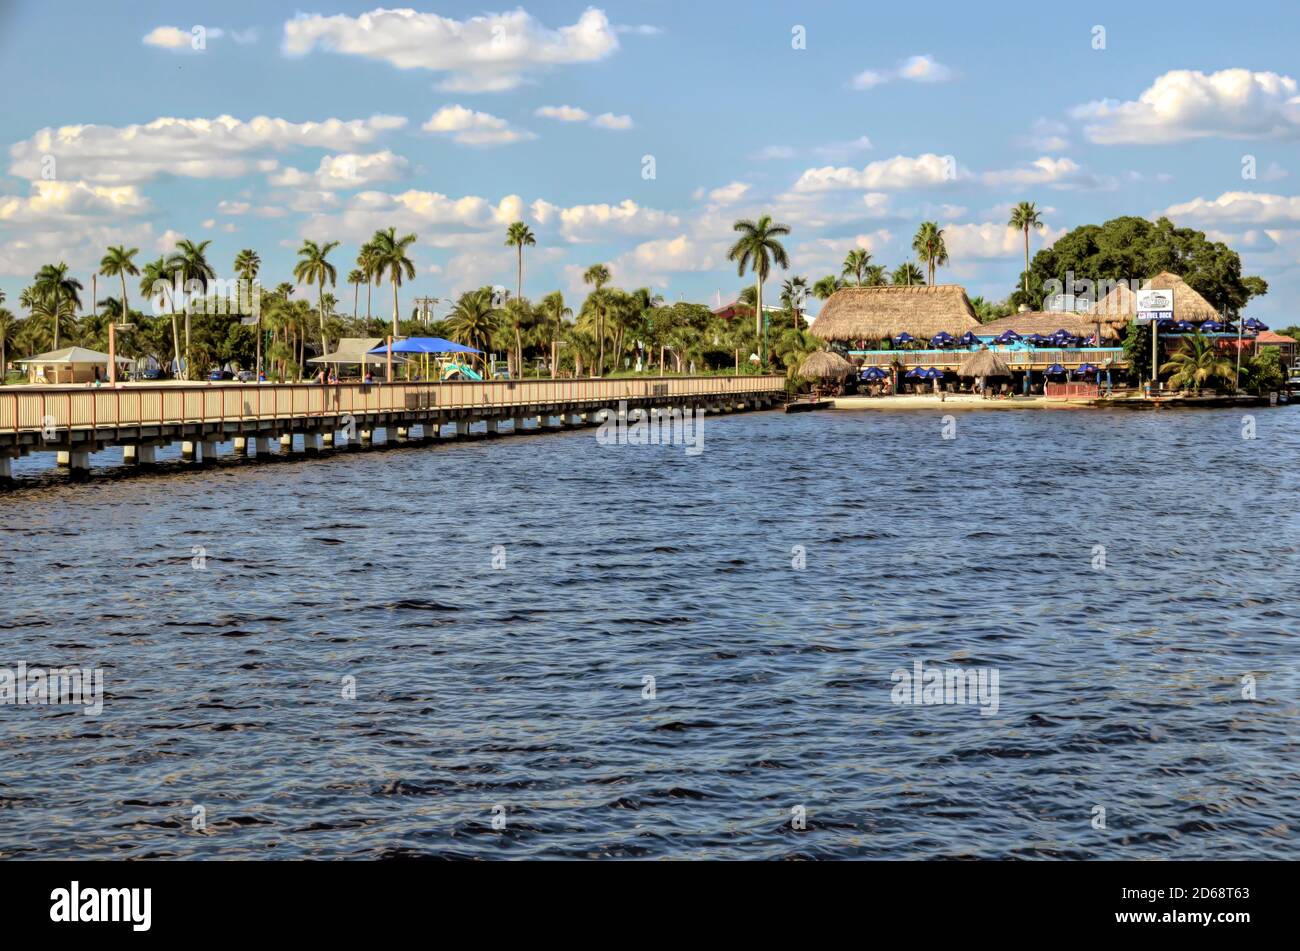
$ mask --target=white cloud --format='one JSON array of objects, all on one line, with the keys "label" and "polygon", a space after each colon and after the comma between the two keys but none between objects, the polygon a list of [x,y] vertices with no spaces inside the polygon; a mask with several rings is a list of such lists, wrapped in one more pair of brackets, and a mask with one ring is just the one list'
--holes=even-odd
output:
[{"label": "white cloud", "polygon": [[914,158],[900,155],[892,158],[871,163],[859,170],[851,167],[827,167],[805,170],[795,184],[795,192],[816,192],[849,189],[873,190],[917,188],[944,184],[965,176],[952,157],[927,153]]},{"label": "white cloud", "polygon": [[459,105],[441,107],[422,127],[424,131],[449,135],[459,144],[480,147],[486,147],[509,144],[536,138],[536,134],[511,127],[506,120],[488,113],[472,110]]},{"label": "white cloud", "polygon": [[1059,189],[1099,189],[1115,187],[1114,180],[1091,173],[1069,158],[1055,158],[1043,156],[1026,165],[1011,169],[990,171],[981,176],[984,183],[995,187],[1004,185],[1025,186],[1044,185]]},{"label": "white cloud", "polygon": [[585,204],[564,208],[542,200],[535,201],[530,209],[534,218],[540,225],[547,226],[557,222],[560,233],[570,243],[592,243],[618,236],[643,236],[677,228],[681,222],[676,216],[657,209],[644,207],[628,198],[617,204]]},{"label": "white cloud", "polygon": [[1030,132],[1018,138],[1018,142],[1041,153],[1060,152],[1070,147],[1069,135],[1070,127],[1063,122],[1041,118],[1036,120]]},{"label": "white cloud", "polygon": [[744,198],[751,188],[751,184],[736,181],[711,190],[697,189],[693,196],[697,200],[707,200],[715,204],[724,205],[734,204]]},{"label": "white cloud", "polygon": [[355,189],[377,183],[395,181],[404,178],[409,170],[409,161],[387,150],[368,154],[347,153],[322,157],[315,179],[322,189]]},{"label": "white cloud", "polygon": [[142,214],[151,210],[150,202],[133,186],[102,187],[79,181],[35,181],[30,184],[31,193],[25,198],[14,196],[0,196],[0,224],[28,224],[73,223],[96,217],[112,218],[117,216]]},{"label": "white cloud", "polygon": [[1176,221],[1218,226],[1235,225],[1259,227],[1283,225],[1290,226],[1300,225],[1300,197],[1250,192],[1227,192],[1214,199],[1196,198],[1190,201],[1168,207],[1162,214]]},{"label": "white cloud", "polygon": [[1076,107],[1071,114],[1086,123],[1084,132],[1090,141],[1101,144],[1166,144],[1213,136],[1235,139],[1300,138],[1300,98],[1294,78],[1270,72],[1252,72],[1246,69],[1228,69],[1210,74],[1189,70],[1174,70],[1161,75],[1135,101],[1099,100]]},{"label": "white cloud", "polygon": [[683,233],[672,237],[651,240],[640,244],[610,262],[611,279],[626,286],[645,285],[665,288],[669,283],[669,274],[684,272],[703,272],[715,269],[725,263],[725,245],[718,243],[702,243]]},{"label": "white cloud", "polygon": [[[943,227],[945,244],[950,256],[954,261],[976,259],[1023,258],[1024,248],[1024,236],[1022,230],[1009,228],[1004,221],[961,224],[945,223]],[[1066,232],[1064,228],[1056,229],[1046,227],[1040,231],[1030,229],[1031,257],[1037,248],[1048,247]]]},{"label": "white cloud", "polygon": [[857,74],[852,78],[849,85],[856,90],[868,90],[890,82],[896,79],[928,83],[946,82],[957,76],[953,69],[936,61],[929,53],[909,57],[896,68],[891,70],[868,69]]},{"label": "white cloud", "polygon": [[534,114],[539,117],[554,119],[565,122],[578,122],[587,121],[590,117],[589,113],[578,107],[566,105],[558,106],[542,106],[535,110]]},{"label": "white cloud", "polygon": [[166,49],[176,50],[192,48],[193,33],[173,26],[158,26],[145,35],[142,40],[144,44]]},{"label": "white cloud", "polygon": [[547,28],[522,9],[458,20],[408,9],[377,9],[359,16],[302,14],[285,23],[282,49],[286,55],[299,56],[321,49],[383,61],[401,69],[420,69],[448,73],[440,88],[460,92],[504,91],[516,88],[531,74],[559,65],[590,63],[606,58],[618,49],[618,39],[604,12],[590,7],[573,24],[555,29]]},{"label": "white cloud", "polygon": [[850,141],[829,143],[817,147],[813,150],[817,155],[836,160],[843,160],[858,152],[871,150],[873,146],[869,138],[864,135]]},{"label": "white cloud", "polygon": [[592,125],[601,128],[618,131],[626,130],[632,128],[633,124],[631,117],[628,115],[616,115],[608,112],[598,115],[592,119]]},{"label": "white cloud", "polygon": [[294,123],[284,119],[261,116],[245,121],[225,115],[212,119],[159,118],[142,125],[115,126],[82,125],[40,129],[32,138],[11,146],[10,174],[31,180],[40,179],[45,156],[54,156],[58,178],[110,183],[146,182],[164,175],[197,178],[235,177],[257,171],[269,172],[279,164],[267,154],[305,147],[345,149],[372,142],[382,133],[405,126],[405,118],[379,115],[363,120],[328,119],[320,122]]},{"label": "white cloud", "polygon": [[490,240],[503,241],[498,229],[524,217],[524,203],[518,195],[507,195],[495,204],[479,196],[450,197],[441,193],[413,189],[397,194],[370,190],[353,193],[340,208],[313,215],[301,228],[303,238],[316,236],[353,242],[366,241],[377,229],[395,227],[401,233],[413,232],[419,235],[421,243],[437,246],[456,247],[473,241],[480,235],[485,248]]}]

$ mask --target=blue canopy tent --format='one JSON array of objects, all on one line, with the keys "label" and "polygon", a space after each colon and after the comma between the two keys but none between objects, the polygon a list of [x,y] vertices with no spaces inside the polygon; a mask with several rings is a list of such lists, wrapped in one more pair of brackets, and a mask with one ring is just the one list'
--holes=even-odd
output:
[{"label": "blue canopy tent", "polygon": [[980,344],[980,340],[973,332],[968,330],[957,341],[960,345],[969,346]]},{"label": "blue canopy tent", "polygon": [[[483,354],[480,350],[439,337],[411,337],[393,342],[391,350],[392,354]],[[367,351],[371,354],[386,355],[390,353],[390,348],[385,344]],[[474,378],[478,375],[463,365],[458,368],[462,374]],[[427,375],[428,365],[426,359],[425,367]]]}]

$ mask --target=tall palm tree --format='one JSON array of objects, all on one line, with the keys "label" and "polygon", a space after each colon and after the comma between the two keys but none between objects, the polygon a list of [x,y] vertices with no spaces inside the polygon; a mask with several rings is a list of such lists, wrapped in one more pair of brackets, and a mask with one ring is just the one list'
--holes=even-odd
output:
[{"label": "tall palm tree", "polygon": [[1029,263],[1029,233],[1031,228],[1040,230],[1044,227],[1040,213],[1032,202],[1021,201],[1012,210],[1007,227],[1022,230],[1024,239],[1025,268],[1024,272],[1023,287],[1024,292],[1028,295]]},{"label": "tall palm tree", "polygon": [[121,284],[121,320],[129,320],[129,311],[126,280],[127,276],[137,277],[140,272],[133,259],[140,249],[136,248],[126,249],[121,246],[110,246],[100,263],[100,272],[107,277],[119,276]]},{"label": "tall palm tree", "polygon": [[359,249],[357,259],[358,269],[364,274],[367,285],[367,321],[371,320],[371,294],[376,268],[373,242],[368,242]]},{"label": "tall palm tree", "polygon": [[191,320],[192,306],[189,297],[188,285],[195,281],[199,282],[205,297],[210,281],[216,278],[216,272],[206,259],[206,251],[212,241],[208,240],[196,243],[185,238],[177,242],[175,251],[168,259],[167,263],[173,274],[179,277],[184,292],[185,314],[185,377],[190,380],[193,369],[191,365]]},{"label": "tall palm tree", "polygon": [[415,279],[415,267],[407,255],[408,248],[416,242],[417,238],[416,234],[409,234],[399,239],[395,233],[395,228],[390,228],[385,231],[377,231],[371,241],[372,253],[371,260],[373,264],[376,283],[381,282],[386,275],[393,285],[393,309],[392,328],[394,337],[398,336],[399,305],[398,292],[404,276],[409,279]]},{"label": "tall palm tree", "polygon": [[45,265],[36,273],[33,287],[35,294],[43,298],[47,312],[53,316],[53,350],[59,349],[59,340],[60,318],[75,314],[82,307],[80,293],[83,288],[82,283],[68,274],[68,264],[62,262],[57,265]]},{"label": "tall palm tree", "polygon": [[902,285],[911,286],[925,283],[925,276],[913,262],[905,262],[895,269],[890,278],[890,282],[895,285]]},{"label": "tall palm tree", "polygon": [[[254,292],[253,286],[260,271],[261,262],[258,253],[251,249],[243,249],[236,255],[233,266],[240,279],[246,284],[250,301]],[[256,346],[255,372],[260,375],[262,368],[262,356],[263,338],[260,301],[256,307],[256,322],[255,326]]]},{"label": "tall palm tree", "polygon": [[785,270],[789,265],[787,253],[783,245],[777,239],[790,233],[790,228],[783,224],[774,223],[769,215],[763,215],[756,221],[745,219],[735,221],[732,230],[741,234],[728,253],[728,259],[737,262],[739,275],[743,276],[747,268],[752,268],[756,276],[756,337],[762,337],[763,301],[762,288],[774,263]]},{"label": "tall palm tree", "polygon": [[354,284],[354,309],[353,320],[356,321],[358,316],[359,302],[359,284],[363,281],[368,281],[367,275],[363,270],[358,268],[350,271],[347,278],[348,283]]},{"label": "tall palm tree", "polygon": [[885,286],[888,282],[887,272],[884,265],[870,264],[864,270],[863,282],[865,286]]},{"label": "tall palm tree", "polygon": [[841,276],[846,278],[852,275],[856,278],[856,286],[863,286],[864,274],[869,264],[871,257],[870,251],[860,248],[853,248],[847,255],[844,261]]},{"label": "tall palm tree", "polygon": [[325,325],[325,310],[324,297],[326,284],[335,285],[337,278],[336,268],[326,257],[340,243],[336,241],[319,244],[309,240],[305,240],[298,252],[299,260],[295,266],[293,273],[295,280],[311,285],[316,284],[318,288],[318,310],[322,358],[328,353],[328,344]]},{"label": "tall palm tree", "polygon": [[[5,307],[0,306],[0,384],[2,384],[7,373],[7,348],[14,339],[18,330],[18,322],[13,313]],[[3,301],[3,294],[0,294],[0,301]]]},{"label": "tall palm tree", "polygon": [[820,300],[824,301],[828,299],[837,291],[845,286],[845,282],[833,275],[827,275],[814,283],[812,287],[812,294]]},{"label": "tall palm tree", "polygon": [[572,316],[572,309],[566,306],[563,296],[559,290],[545,296],[541,302],[541,310],[550,319],[554,320],[554,336],[552,340],[551,355],[551,379],[555,378],[557,370],[559,355],[559,342],[562,335],[564,318]]},{"label": "tall palm tree", "polygon": [[588,296],[597,312],[597,335],[599,339],[599,351],[597,371],[595,375],[603,377],[604,369],[605,340],[604,323],[603,288],[610,278],[610,272],[607,266],[601,263],[591,265],[584,273],[583,278],[584,283],[594,286],[594,292]]},{"label": "tall palm tree", "polygon": [[[516,299],[522,302],[523,254],[524,247],[536,246],[536,237],[523,221],[515,221],[508,227],[505,245],[515,247],[517,251],[517,276]],[[522,373],[522,345],[520,335],[520,330],[517,320],[514,327],[516,340],[516,363]]]},{"label": "tall palm tree", "polygon": [[796,276],[783,282],[782,301],[784,305],[792,311],[795,330],[802,330],[803,326],[801,318],[802,303],[806,298],[808,291],[808,283],[806,277]]},{"label": "tall palm tree", "polygon": [[928,267],[928,281],[932,286],[935,282],[935,273],[937,266],[949,264],[943,232],[936,222],[928,221],[922,223],[913,241],[912,247],[920,259],[926,262]]},{"label": "tall palm tree", "polygon": [[180,339],[174,298],[170,289],[173,273],[166,258],[160,256],[157,260],[144,264],[139,287],[141,295],[147,299],[152,299],[161,293],[166,295],[172,330],[173,354],[174,364],[179,374],[181,364]]},{"label": "tall palm tree", "polygon": [[494,304],[492,287],[484,287],[476,290],[464,292],[457,300],[446,321],[447,330],[452,340],[483,351],[486,368],[486,354],[491,350],[493,340],[499,330],[500,315]]}]

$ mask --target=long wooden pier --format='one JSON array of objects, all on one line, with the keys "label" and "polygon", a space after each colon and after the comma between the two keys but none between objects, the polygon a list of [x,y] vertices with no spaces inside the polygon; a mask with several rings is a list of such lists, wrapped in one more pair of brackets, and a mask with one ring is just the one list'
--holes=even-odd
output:
[{"label": "long wooden pier", "polygon": [[271,453],[271,440],[278,440],[281,452],[293,453],[295,436],[301,436],[303,451],[313,454],[335,447],[337,434],[346,432],[352,445],[369,446],[377,429],[390,441],[411,439],[411,427],[420,427],[420,439],[434,438],[449,423],[463,437],[473,423],[484,422],[488,435],[594,425],[623,404],[627,410],[651,413],[669,410],[723,412],[770,407],[784,396],[784,377],[773,375],[369,384],[129,384],[112,387],[58,386],[0,388],[0,481],[12,478],[12,459],[32,453],[57,452],[58,463],[74,471],[88,471],[90,453],[121,445],[125,464],[153,464],[158,447],[181,442],[183,459],[194,463],[215,460],[219,444],[232,440],[235,453]]}]

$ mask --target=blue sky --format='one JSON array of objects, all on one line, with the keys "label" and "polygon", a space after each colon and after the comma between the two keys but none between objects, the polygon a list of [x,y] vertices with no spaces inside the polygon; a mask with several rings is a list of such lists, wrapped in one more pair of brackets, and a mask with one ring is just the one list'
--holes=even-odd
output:
[{"label": "blue sky", "polygon": [[[1300,75],[1294,49],[1300,10],[1284,2],[1235,5],[1090,3],[1057,10],[1041,3],[874,5],[845,2],[545,2],[512,7],[453,2],[417,6],[412,14],[371,14],[373,4],[334,3],[306,8],[270,2],[62,3],[0,1],[0,146],[0,287],[13,299],[41,264],[65,259],[86,283],[108,242],[141,247],[140,261],[170,250],[177,236],[212,240],[211,257],[225,276],[238,249],[258,249],[267,285],[286,280],[303,237],[341,240],[335,259],[344,278],[361,242],[379,226],[418,233],[418,279],[403,292],[445,297],[481,283],[514,284],[513,251],[502,247],[506,223],[525,219],[540,241],[527,255],[525,294],[583,293],[579,273],[596,260],[609,263],[620,286],[652,285],[670,300],[730,300],[743,282],[725,259],[732,220],[768,212],[790,225],[791,272],[815,279],[834,270],[850,248],[864,247],[890,268],[905,259],[918,222],[931,217],[944,226],[952,262],[938,278],[1000,300],[1012,289],[1022,266],[1019,237],[1004,228],[1009,204],[1030,199],[1044,209],[1045,231],[1033,238],[1034,250],[1072,227],[1122,214],[1168,215],[1229,242],[1272,291],[1249,309],[1271,323],[1293,323],[1300,280]],[[191,48],[195,26],[204,28],[205,49]]]}]

